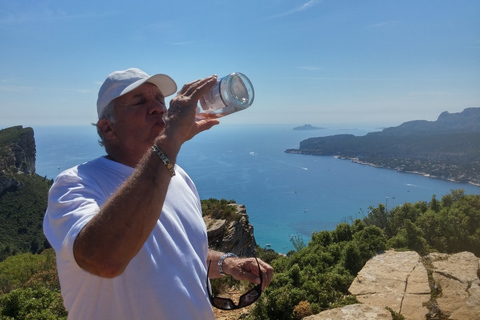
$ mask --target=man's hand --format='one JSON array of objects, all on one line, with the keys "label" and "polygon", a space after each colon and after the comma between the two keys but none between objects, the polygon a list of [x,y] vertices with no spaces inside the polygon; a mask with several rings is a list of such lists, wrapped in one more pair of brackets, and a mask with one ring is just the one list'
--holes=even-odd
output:
[{"label": "man's hand", "polygon": [[217,81],[217,76],[214,75],[203,79],[199,79],[184,85],[174,98],[170,102],[170,106],[164,120],[166,124],[164,134],[167,137],[181,144],[186,141],[191,139],[198,133],[209,129],[220,122],[216,119],[207,119],[195,121],[195,115],[199,99],[213,87]]},{"label": "man's hand", "polygon": [[[237,280],[246,280],[252,283],[260,284],[260,275],[262,278],[262,292],[269,285],[273,278],[274,270],[270,265],[260,259],[250,258],[243,258],[227,257],[223,262],[223,269],[226,274],[231,276]],[[260,266],[261,275],[257,274],[259,273],[258,263]]]},{"label": "man's hand", "polygon": [[[270,265],[260,259],[250,258],[226,257],[223,261],[222,268],[225,274],[229,275],[238,280],[246,280],[253,283],[260,284],[260,277],[262,277],[262,292],[269,285],[273,278],[274,270]],[[209,271],[209,278],[213,279],[222,277],[219,271],[219,268],[215,267],[223,253],[209,249],[207,260],[207,264],[212,266]],[[260,265],[260,271],[261,275],[259,275],[259,267]]]}]

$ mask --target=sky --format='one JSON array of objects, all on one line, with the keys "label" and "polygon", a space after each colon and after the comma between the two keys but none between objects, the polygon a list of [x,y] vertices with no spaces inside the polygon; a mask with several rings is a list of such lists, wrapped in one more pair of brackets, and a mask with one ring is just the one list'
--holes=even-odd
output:
[{"label": "sky", "polygon": [[394,126],[410,120],[435,120],[444,111],[455,113],[469,107],[480,107],[480,0],[214,0],[146,1],[96,0],[0,0],[0,128],[16,125],[32,126],[49,125],[87,125],[96,121],[96,99],[101,84],[112,71],[136,67],[150,74],[165,73],[174,78],[179,88],[185,83],[214,74],[221,76],[240,71],[249,77],[255,89],[255,101],[249,109],[223,118],[220,122],[246,124],[310,124],[326,126],[344,125],[355,126],[369,125]]}]

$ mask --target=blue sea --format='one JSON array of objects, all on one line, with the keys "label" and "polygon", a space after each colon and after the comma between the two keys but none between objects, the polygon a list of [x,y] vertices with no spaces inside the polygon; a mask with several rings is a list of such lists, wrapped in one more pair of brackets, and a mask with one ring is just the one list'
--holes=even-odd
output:
[{"label": "blue sea", "polygon": [[[245,205],[252,225],[257,243],[263,247],[270,247],[278,252],[285,253],[294,248],[290,240],[292,236],[302,236],[307,243],[313,231],[333,230],[338,223],[362,217],[368,213],[370,205],[375,207],[381,203],[391,208],[407,202],[430,201],[434,194],[439,199],[454,189],[464,189],[467,194],[480,194],[480,187],[462,183],[457,183],[358,164],[336,158],[290,154],[284,153],[286,149],[299,147],[299,143],[306,138],[342,134],[364,135],[369,132],[380,130],[375,128],[330,127],[313,131],[296,131],[291,129],[297,125],[243,125],[221,124],[187,142],[183,146],[177,161],[189,174],[194,181],[202,199],[214,198],[232,200]],[[40,175],[52,178],[65,169],[105,154],[103,149],[98,145],[98,138],[95,127],[91,126],[76,127],[34,127],[37,150],[36,171]]]}]

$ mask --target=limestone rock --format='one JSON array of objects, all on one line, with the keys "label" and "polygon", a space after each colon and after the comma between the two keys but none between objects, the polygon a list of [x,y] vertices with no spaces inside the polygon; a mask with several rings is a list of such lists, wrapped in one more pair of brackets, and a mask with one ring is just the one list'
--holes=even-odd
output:
[{"label": "limestone rock", "polygon": [[445,314],[449,315],[449,319],[480,319],[480,280],[477,273],[480,267],[480,259],[470,252],[463,252],[452,255],[442,254],[430,254],[428,258],[431,260],[434,268],[433,273],[433,277],[436,283],[441,289],[441,293],[437,299],[438,308]]},{"label": "limestone rock", "polygon": [[343,320],[391,320],[392,316],[390,312],[384,308],[379,307],[375,306],[371,306],[366,304],[356,304],[352,305],[348,305],[344,307],[324,311],[318,314],[306,317],[302,320],[336,320],[334,319]]},{"label": "limestone rock", "polygon": [[0,194],[5,190],[11,188],[17,188],[21,185],[15,178],[15,174],[35,174],[35,158],[36,150],[33,131],[33,128],[23,128],[21,125],[0,130]]},{"label": "limestone rock", "polygon": [[229,204],[236,207],[237,211],[237,218],[228,221],[223,219],[213,219],[209,217],[203,217],[207,227],[208,240],[210,248],[223,252],[232,252],[239,256],[253,256],[256,244],[254,236],[253,227],[249,222],[247,213],[244,205],[234,204]]},{"label": "limestone rock", "polygon": [[6,170],[12,170],[15,172],[19,172],[27,174],[31,174],[35,173],[35,159],[36,151],[33,128],[23,128],[21,125],[0,130],[0,172],[4,172]]},{"label": "limestone rock", "polygon": [[[388,251],[369,260],[350,286],[349,291],[356,296],[359,301],[370,306],[379,308],[383,310],[387,307],[409,319],[442,319],[471,320],[480,319],[480,281],[479,277],[480,259],[470,252],[464,252],[453,254],[432,253],[422,259],[416,252],[402,252]],[[328,319],[347,319],[344,317],[332,317]],[[429,280],[428,273],[432,275]]]},{"label": "limestone rock", "polygon": [[428,279],[427,271],[424,266],[419,255],[415,252],[400,252],[388,251],[383,254],[376,256],[367,262],[363,269],[359,272],[356,278],[349,288],[350,292],[355,295],[360,302],[375,306],[389,307],[394,311],[403,315],[408,319],[424,319],[429,310],[424,306],[430,299],[430,289]]}]

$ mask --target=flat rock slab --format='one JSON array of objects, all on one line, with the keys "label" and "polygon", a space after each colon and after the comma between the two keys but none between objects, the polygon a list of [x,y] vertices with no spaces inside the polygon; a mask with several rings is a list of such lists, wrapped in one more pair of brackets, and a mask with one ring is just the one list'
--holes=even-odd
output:
[{"label": "flat rock slab", "polygon": [[382,308],[365,304],[353,304],[355,305],[350,305],[340,308],[333,309],[321,312],[321,313],[303,318],[303,320],[333,320],[337,319],[346,320],[393,320],[390,312],[384,308]]},{"label": "flat rock slab", "polygon": [[428,278],[427,271],[423,264],[420,256],[415,252],[402,252],[388,251],[369,260],[357,276],[348,290],[361,302],[373,306],[389,307],[394,311],[401,314],[407,319],[425,319],[426,315],[429,311],[425,304],[430,301],[430,289]]},{"label": "flat rock slab", "polygon": [[[352,283],[349,290],[362,303],[324,311],[318,314],[304,318],[304,320],[374,320],[393,319],[387,307],[403,316],[408,320],[426,320],[428,314],[428,319],[473,320],[480,320],[480,258],[469,252],[464,252],[453,254],[432,253],[422,259],[416,252],[396,252],[392,250],[376,256],[369,260]],[[431,273],[430,285],[427,270]],[[435,289],[432,295],[431,288]]]},{"label": "flat rock slab", "polygon": [[441,294],[436,299],[439,309],[445,314],[449,315],[449,319],[480,319],[480,280],[477,273],[480,268],[480,259],[470,252],[463,252],[452,255],[444,254],[431,254],[428,256],[433,265],[433,277],[435,282],[441,289]]}]

